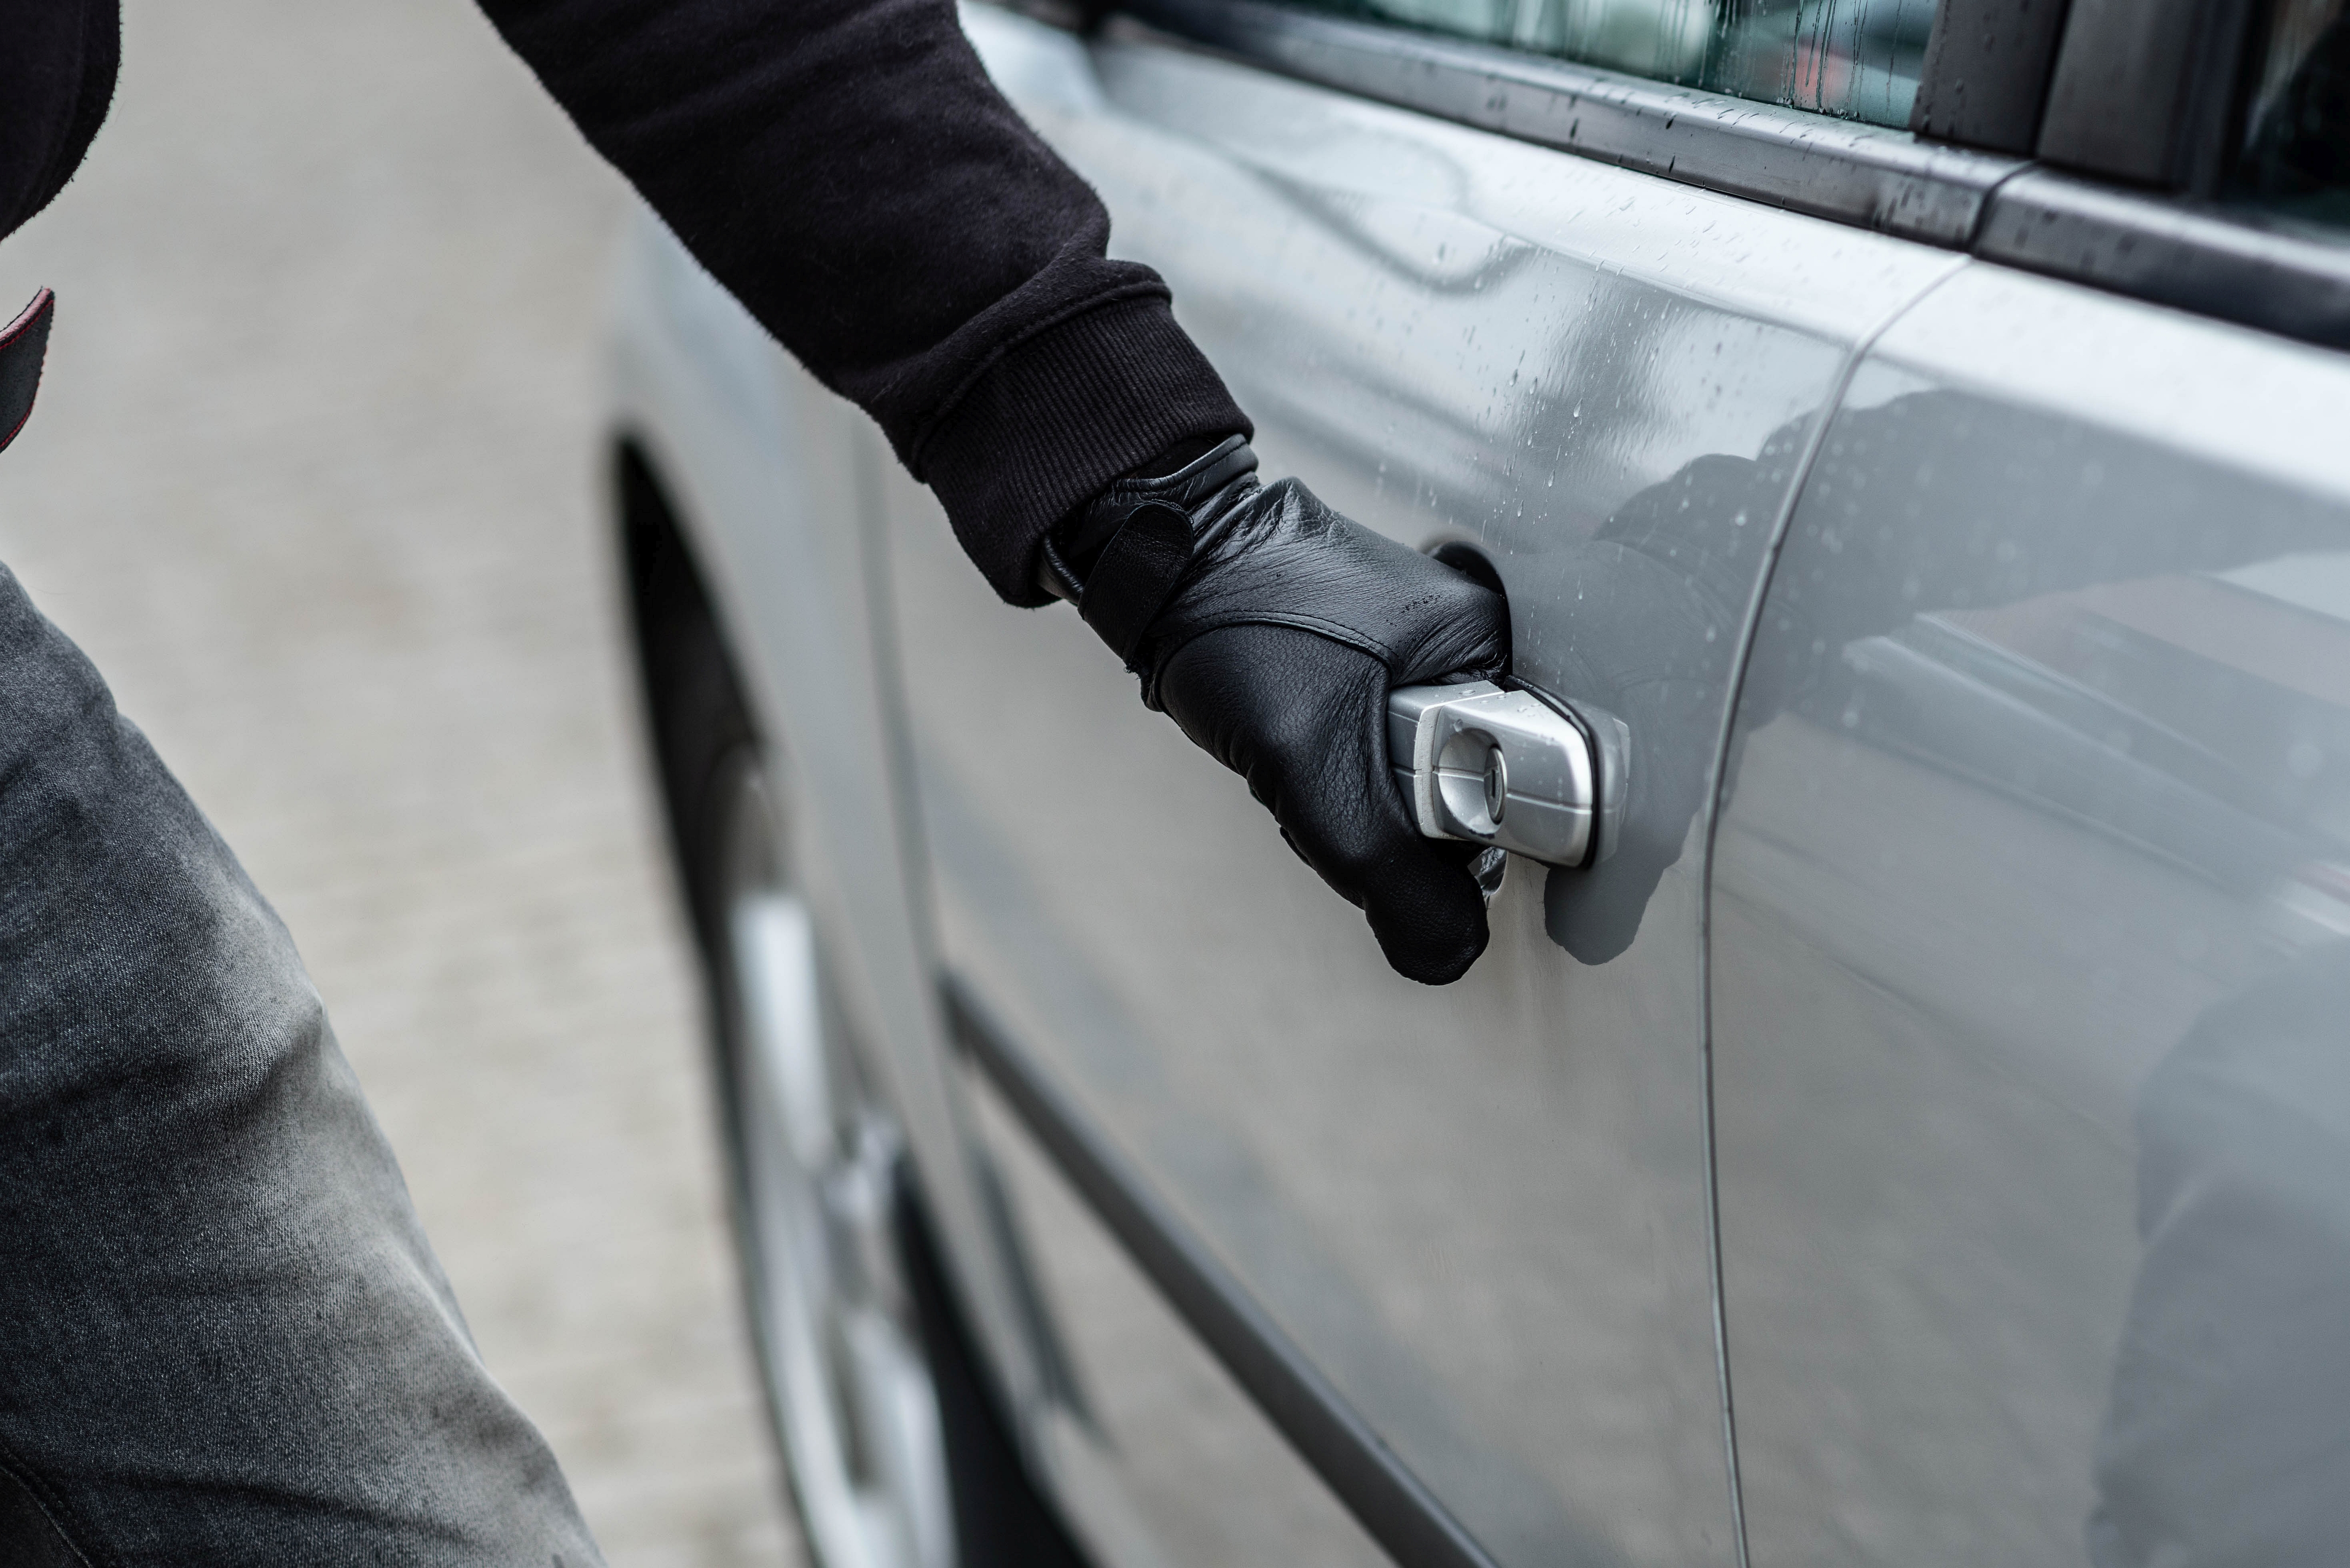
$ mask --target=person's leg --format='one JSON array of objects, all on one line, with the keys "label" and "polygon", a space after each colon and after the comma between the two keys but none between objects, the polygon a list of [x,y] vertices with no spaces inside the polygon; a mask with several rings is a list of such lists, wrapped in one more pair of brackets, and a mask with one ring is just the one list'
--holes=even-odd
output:
[{"label": "person's leg", "polygon": [[546,1445],[484,1370],[376,1125],[285,929],[80,654],[0,566],[0,1562],[41,1564],[487,1564],[588,1568],[601,1561]]}]

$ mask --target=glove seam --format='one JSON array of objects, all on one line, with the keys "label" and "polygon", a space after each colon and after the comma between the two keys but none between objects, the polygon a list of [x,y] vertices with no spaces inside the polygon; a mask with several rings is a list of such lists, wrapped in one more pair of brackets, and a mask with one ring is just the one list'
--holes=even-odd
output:
[{"label": "glove seam", "polygon": [[[1179,640],[1163,644],[1146,639],[1128,666],[1129,672],[1147,675],[1146,705],[1159,711],[1159,690],[1166,667],[1180,651],[1209,633],[1247,626],[1274,626],[1305,631],[1371,657],[1386,670],[1392,669],[1393,650],[1342,624],[1303,614],[1275,611],[1239,615],[1185,628]],[[1179,585],[1175,591],[1179,595],[1187,585]]]},{"label": "glove seam", "polygon": [[1016,604],[1041,605],[1055,597],[1037,582],[1043,537],[1076,507],[1185,435],[1246,431],[1248,421],[1158,296],[1136,296],[1070,315],[1050,329],[1030,334],[971,385],[921,445],[920,472],[944,505],[956,535],[1001,597]]}]

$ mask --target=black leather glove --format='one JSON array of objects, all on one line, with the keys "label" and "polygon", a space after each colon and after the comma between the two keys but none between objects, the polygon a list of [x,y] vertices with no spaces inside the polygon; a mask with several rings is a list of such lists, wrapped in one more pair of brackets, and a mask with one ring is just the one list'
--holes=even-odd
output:
[{"label": "black leather glove", "polygon": [[1253,453],[1236,435],[1164,478],[1121,480],[1065,523],[1046,543],[1040,575],[1045,588],[1070,601],[1141,681],[1144,702],[1169,713],[1193,741],[1245,778],[1294,850],[1342,897],[1362,909],[1390,965],[1405,977],[1437,985],[1460,978],[1485,948],[1484,898],[1468,869],[1477,847],[1420,837],[1389,772],[1384,709],[1391,686],[1497,675],[1508,659],[1503,608],[1497,596],[1441,564],[1335,514],[1295,480],[1260,485]]}]

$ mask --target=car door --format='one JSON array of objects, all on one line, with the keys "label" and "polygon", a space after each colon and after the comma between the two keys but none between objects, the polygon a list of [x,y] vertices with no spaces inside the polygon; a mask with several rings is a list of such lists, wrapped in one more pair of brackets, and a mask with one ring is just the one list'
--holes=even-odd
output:
[{"label": "car door", "polygon": [[[2350,1538],[2343,1418],[2350,1387],[2341,1315],[2350,1270],[2350,356],[1999,267],[1974,265],[1892,325],[1856,375],[1801,496],[1765,603],[1738,713],[1714,861],[1711,959],[1724,1307],[1745,1518],[1755,1564],[2328,1563]],[[2209,252],[2279,255],[2288,244],[2342,247],[2321,228],[2294,229],[2251,188]],[[2306,53],[2332,20],[2335,69],[2345,55],[2339,8],[2282,7],[2272,36]],[[2340,219],[2343,189],[2305,179],[2287,192],[2307,215]],[[2251,182],[2281,140],[2255,112]],[[2342,146],[2337,95],[2304,131]],[[2296,59],[2255,81],[2290,99]]]},{"label": "car door", "polygon": [[[1350,515],[1415,546],[1465,546],[1509,594],[1517,679],[1623,723],[1633,759],[1613,854],[1585,872],[1512,862],[1492,905],[1492,947],[1465,981],[1428,991],[1387,972],[1363,923],[1291,856],[1245,790],[1154,713],[1075,616],[993,604],[923,493],[878,461],[907,713],[943,961],[995,1044],[1039,1078],[1059,1143],[1107,1148],[1136,1189],[1116,1199],[1188,1236],[1218,1297],[1190,1316],[1239,1328],[1217,1347],[1276,1397],[1276,1417],[1390,1550],[1419,1561],[1732,1563],[1737,1551],[1717,1356],[1706,1116],[1700,854],[1732,670],[1777,520],[1857,344],[1960,263],[1950,253],[1367,101],[1119,25],[1089,40],[983,6],[966,23],[1006,91],[1108,201],[1116,248],[1163,271],[1185,321],[1253,416],[1268,475],[1295,472]],[[1679,136],[1673,105],[1736,136],[1772,136],[1813,175],[1773,162],[1767,177],[1832,203],[1907,192],[1904,222],[1966,225],[1987,176],[1955,155],[1911,158],[1906,140],[1689,95],[1643,99],[1627,78],[1585,73],[1658,137]],[[1388,50],[1404,69],[1440,40],[1234,5],[1209,10],[1263,46]],[[1521,84],[1515,103],[1569,132],[1567,97]],[[1095,1364],[1076,1382],[1148,1377],[1148,1367]],[[1051,1236],[1038,1234],[1046,1296],[1055,1290]]]}]

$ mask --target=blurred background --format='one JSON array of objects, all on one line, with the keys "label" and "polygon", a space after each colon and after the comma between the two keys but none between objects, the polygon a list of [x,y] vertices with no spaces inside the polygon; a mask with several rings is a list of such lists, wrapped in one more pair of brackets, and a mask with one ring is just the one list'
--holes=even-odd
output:
[{"label": "blurred background", "polygon": [[394,1146],[489,1366],[549,1437],[615,1568],[799,1562],[735,1302],[691,972],[637,744],[598,469],[601,327],[611,245],[629,198],[466,0],[125,0],[125,67],[111,116],[85,169],[49,212],[0,247],[0,316],[48,284],[60,306],[37,412],[0,464],[0,556],[86,650],[288,921]]}]

